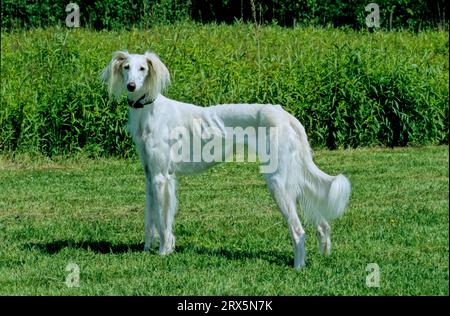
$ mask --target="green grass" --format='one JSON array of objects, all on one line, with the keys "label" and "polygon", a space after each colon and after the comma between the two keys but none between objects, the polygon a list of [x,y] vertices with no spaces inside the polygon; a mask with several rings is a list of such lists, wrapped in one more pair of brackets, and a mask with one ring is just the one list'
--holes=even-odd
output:
[{"label": "green grass", "polygon": [[[71,158],[57,159],[0,156],[0,294],[63,295],[294,295],[426,295],[448,295],[449,260],[448,167],[448,146],[395,149],[366,149],[334,151],[317,151],[315,160],[322,169],[333,174],[343,172],[350,177],[353,188],[349,209],[342,218],[333,222],[333,254],[328,258],[318,255],[314,229],[307,227],[307,267],[299,272],[292,269],[293,257],[287,228],[269,195],[255,164],[223,164],[198,177],[180,177],[178,196],[180,203],[175,225],[177,240],[176,253],[162,258],[156,252],[142,253],[143,238],[144,177],[137,160]],[[66,267],[72,261],[80,266],[80,288],[69,288],[65,285]],[[377,262],[381,272],[380,288],[366,288],[366,265]]]}]

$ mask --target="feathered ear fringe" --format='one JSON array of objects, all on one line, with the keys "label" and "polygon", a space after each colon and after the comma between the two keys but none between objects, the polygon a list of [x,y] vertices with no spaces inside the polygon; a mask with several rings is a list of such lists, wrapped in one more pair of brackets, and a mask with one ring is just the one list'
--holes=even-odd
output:
[{"label": "feathered ear fringe", "polygon": [[123,77],[121,72],[123,64],[129,56],[129,53],[126,51],[117,51],[112,54],[112,58],[109,64],[105,68],[100,76],[100,80],[107,85],[109,96],[118,99],[124,91],[125,87]]},{"label": "feathered ear fringe", "polygon": [[163,92],[166,87],[170,84],[170,76],[169,72],[167,68],[161,61],[157,55],[151,52],[146,52],[144,55],[147,59],[149,67],[149,75],[147,76],[145,84],[147,99],[155,100],[159,94]]}]

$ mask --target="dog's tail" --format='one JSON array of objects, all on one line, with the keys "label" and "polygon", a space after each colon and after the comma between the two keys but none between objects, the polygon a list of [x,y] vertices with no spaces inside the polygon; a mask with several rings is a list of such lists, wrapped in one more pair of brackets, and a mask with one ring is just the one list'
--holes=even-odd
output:
[{"label": "dog's tail", "polygon": [[341,216],[346,208],[350,197],[351,187],[349,180],[344,175],[331,176],[325,173],[318,168],[313,161],[312,154],[304,127],[300,123],[297,119],[290,115],[289,122],[298,136],[301,143],[296,161],[292,161],[300,175],[297,174],[294,176],[299,177],[297,183],[297,199],[305,215],[307,221],[317,224],[324,219],[328,221],[337,218]]}]

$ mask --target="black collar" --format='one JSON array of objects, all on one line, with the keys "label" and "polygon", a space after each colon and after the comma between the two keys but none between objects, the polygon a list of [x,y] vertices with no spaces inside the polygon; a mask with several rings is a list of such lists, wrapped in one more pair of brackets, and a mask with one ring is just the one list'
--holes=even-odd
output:
[{"label": "black collar", "polygon": [[133,108],[138,109],[138,108],[142,108],[145,106],[143,105],[149,104],[154,102],[154,100],[150,102],[142,103],[140,102],[145,99],[145,94],[142,96],[136,101],[131,100],[127,99],[128,105]]}]

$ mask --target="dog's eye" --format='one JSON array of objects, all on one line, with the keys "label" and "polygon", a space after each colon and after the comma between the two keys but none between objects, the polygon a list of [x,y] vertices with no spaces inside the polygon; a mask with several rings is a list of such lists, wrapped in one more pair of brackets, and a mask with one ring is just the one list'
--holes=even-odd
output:
[{"label": "dog's eye", "polygon": [[128,70],[129,69],[129,65],[126,65],[125,64],[124,69]]},{"label": "dog's eye", "polygon": [[139,67],[141,68],[138,70],[143,71],[146,69],[144,67]]}]

